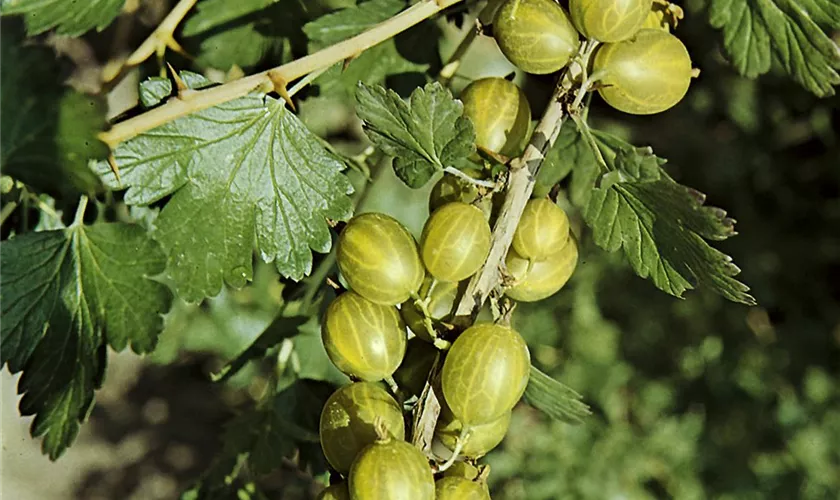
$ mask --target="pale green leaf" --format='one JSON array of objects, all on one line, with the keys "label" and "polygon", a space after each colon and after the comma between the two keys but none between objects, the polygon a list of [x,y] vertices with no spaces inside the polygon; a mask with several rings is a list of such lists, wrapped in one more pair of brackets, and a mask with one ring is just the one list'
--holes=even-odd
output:
[{"label": "pale green leaf", "polygon": [[106,161],[94,166],[109,187],[128,190],[124,200],[130,205],[147,205],[171,195],[154,224],[153,237],[161,243],[168,257],[168,271],[183,299],[193,301],[219,293],[223,280],[238,288],[252,278],[252,251],[255,242],[265,262],[274,261],[279,273],[298,281],[312,270],[312,250],[325,253],[332,247],[327,219],[346,220],[352,214],[351,185],[341,171],[345,166],[326,151],[316,137],[279,101],[261,94],[253,94],[179,119],[133,138],[116,148],[114,155],[122,181],[117,181]]},{"label": "pale green leaf", "polygon": [[525,401],[532,406],[543,412],[551,418],[572,424],[581,423],[583,418],[591,414],[588,406],[581,401],[581,396],[573,390],[560,382],[555,380],[532,365],[528,384],[524,396]]},{"label": "pale green leaf", "polygon": [[840,5],[834,0],[710,0],[709,13],[711,25],[723,29],[724,45],[727,54],[740,73],[752,78],[768,72],[772,61],[776,61],[793,79],[818,96],[829,96],[835,93],[834,86],[840,84],[840,48],[820,26],[830,29],[840,29]]},{"label": "pale green leaf", "polygon": [[158,246],[140,226],[114,223],[30,233],[3,242],[2,261],[3,277],[0,293],[2,305],[2,349],[0,360],[13,373],[23,370],[18,389],[24,394],[20,404],[21,415],[36,415],[31,430],[33,436],[45,436],[41,447],[54,460],[71,444],[92,406],[94,389],[100,385],[105,366],[105,345],[119,351],[129,345],[137,353],[151,352],[163,325],[162,316],[170,307],[172,296],[165,286],[148,278],[163,272],[165,260]]},{"label": "pale green leaf", "polygon": [[3,0],[0,4],[0,15],[13,15],[20,14],[24,15],[27,31],[32,36],[54,28],[58,34],[74,37],[79,36],[94,28],[100,31],[107,27],[120,12],[126,0],[89,0],[79,1],[57,0]]},{"label": "pale green leaf", "polygon": [[394,169],[398,177],[409,186],[415,188],[421,187],[438,171],[449,166],[457,166],[461,160],[474,152],[475,133],[472,123],[463,115],[463,103],[453,98],[447,89],[436,82],[415,90],[407,102],[394,92],[378,86],[370,87],[360,82],[356,93],[357,103],[357,113],[364,122],[365,131],[369,138],[387,154],[394,157]]}]

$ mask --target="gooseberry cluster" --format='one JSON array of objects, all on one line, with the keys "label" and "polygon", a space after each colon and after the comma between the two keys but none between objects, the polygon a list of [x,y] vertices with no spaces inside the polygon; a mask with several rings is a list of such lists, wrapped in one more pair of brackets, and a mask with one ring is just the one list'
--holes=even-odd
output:
[{"label": "gooseberry cluster", "polygon": [[591,79],[603,99],[611,106],[623,112],[642,115],[662,112],[674,106],[685,96],[694,73],[688,51],[680,40],[670,32],[671,24],[681,16],[681,11],[664,0],[568,0],[569,13],[554,0],[507,0],[499,7],[493,22],[493,34],[503,54],[516,66],[528,73],[539,74],[553,73],[567,66],[579,51],[582,38],[600,44],[591,63]]},{"label": "gooseberry cluster", "polygon": [[[465,324],[455,314],[469,279],[485,265],[491,246],[491,223],[498,215],[501,196],[492,186],[498,171],[485,161],[521,154],[527,143],[532,114],[526,96],[514,83],[502,78],[483,78],[470,83],[460,94],[465,114],[475,126],[477,153],[459,176],[446,175],[431,189],[428,217],[419,242],[396,219],[381,213],[363,213],[352,218],[341,231],[336,248],[338,268],[348,288],[328,306],[322,324],[322,337],[328,356],[354,382],[337,390],[327,401],[320,419],[321,446],[336,475],[320,499],[489,499],[486,466],[477,467],[475,461],[500,444],[508,429],[512,410],[525,392],[530,372],[530,354],[524,339],[508,325],[511,315],[495,313],[494,319]],[[557,72],[580,54],[583,41],[598,49],[591,61],[591,77],[605,101],[617,109],[636,114],[655,113],[673,107],[686,93],[692,72],[687,50],[669,31],[671,11],[655,0],[569,0],[569,15],[555,0],[507,0],[497,9],[492,30],[502,52],[523,71],[540,74]],[[578,262],[578,245],[565,212],[550,198],[535,198],[526,203],[502,267],[502,292],[510,301],[538,301],[553,295],[567,283]],[[429,457],[409,442],[416,430],[407,425],[409,414],[428,386],[442,405],[434,432],[436,446]]]},{"label": "gooseberry cluster", "polygon": [[[340,233],[336,249],[338,269],[349,288],[328,305],[322,324],[322,339],[331,361],[355,382],[336,391],[325,404],[320,421],[321,446],[330,465],[343,479],[323,492],[321,498],[382,499],[489,499],[486,467],[478,468],[472,464],[499,444],[507,432],[513,408],[521,398],[529,381],[530,355],[526,343],[516,331],[502,322],[485,321],[458,328],[452,320],[468,279],[483,266],[491,246],[490,221],[495,215],[492,189],[486,192],[466,179],[446,176],[437,183],[430,197],[431,212],[419,242],[396,220],[382,213],[363,213],[350,220]],[[577,246],[564,211],[547,198],[528,202],[506,261],[510,273],[505,294],[518,301],[540,300],[554,293],[566,283],[577,262]],[[432,464],[418,448],[406,442],[408,414],[428,383],[440,400],[441,410],[434,433],[438,448]],[[490,91],[508,92],[513,84],[501,79],[489,82]],[[504,116],[514,125],[522,114],[515,100]],[[495,140],[488,134],[486,145],[500,151],[507,141]],[[476,168],[470,175],[481,180],[484,171]],[[524,121],[530,120],[530,111],[526,109]]]}]

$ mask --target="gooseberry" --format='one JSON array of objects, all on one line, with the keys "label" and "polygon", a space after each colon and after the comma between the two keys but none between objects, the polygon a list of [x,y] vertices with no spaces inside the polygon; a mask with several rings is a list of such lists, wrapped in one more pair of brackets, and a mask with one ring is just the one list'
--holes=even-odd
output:
[{"label": "gooseberry", "polygon": [[343,474],[348,472],[354,459],[363,448],[376,441],[378,436],[374,423],[375,417],[381,417],[383,427],[397,439],[403,439],[405,435],[405,427],[401,407],[385,390],[375,383],[365,382],[358,382],[340,388],[329,397],[321,413],[319,429],[322,449],[327,460],[334,469]]},{"label": "gooseberry", "polygon": [[[464,105],[464,115],[470,119],[475,127],[476,136],[475,145],[490,151],[504,155],[511,156],[520,152],[527,138],[531,116],[531,111],[527,98],[522,90],[513,83],[503,78],[491,77],[473,81],[462,91],[460,98]],[[473,200],[459,200],[469,202]]]},{"label": "gooseberry", "polygon": [[512,246],[519,255],[526,259],[541,260],[558,251],[566,245],[569,239],[569,220],[565,212],[553,202],[545,198],[529,200],[525,207],[512,240]]},{"label": "gooseberry", "polygon": [[573,24],[585,37],[607,43],[611,43],[629,39],[638,32],[651,9],[652,0],[569,0],[569,9]]},{"label": "gooseberry", "polygon": [[473,481],[460,477],[443,477],[435,482],[436,500],[490,500],[490,496],[480,482]]},{"label": "gooseberry", "polygon": [[349,476],[349,489],[352,500],[433,500],[435,496],[435,487],[433,475],[427,459],[417,448],[406,442],[390,438],[378,440],[361,451],[352,466]]},{"label": "gooseberry", "polygon": [[661,29],[642,29],[630,40],[602,46],[596,54],[593,65],[593,73],[599,76],[600,83],[599,92],[602,98],[611,106],[623,112],[642,115],[656,113],[667,110],[677,104],[685,95],[688,89],[692,75],[691,61],[687,49],[678,38]]},{"label": "gooseberry", "polygon": [[[508,411],[498,418],[490,422],[471,427],[469,438],[460,451],[460,455],[473,459],[482,457],[501,443],[507,433],[512,412]],[[455,418],[451,411],[446,405],[442,405],[441,412],[435,430],[435,435],[449,450],[454,450],[463,427],[460,421]]]},{"label": "gooseberry", "polygon": [[375,303],[352,291],[340,295],[328,306],[322,326],[322,339],[329,358],[337,368],[349,376],[366,381],[378,381],[390,377],[401,363],[406,349],[406,338],[405,325],[398,310],[393,306],[387,306]]},{"label": "gooseberry", "polygon": [[506,257],[505,263],[508,271],[514,279],[514,284],[505,290],[505,294],[512,299],[522,302],[532,302],[542,300],[554,294],[564,286],[576,268],[578,257],[577,243],[574,237],[570,237],[568,242],[560,251],[553,254],[544,260],[536,261],[525,259],[517,254],[515,250],[511,249]]},{"label": "gooseberry", "polygon": [[487,323],[474,325],[462,332],[452,345],[446,357],[442,371],[441,382],[444,398],[455,417],[465,426],[471,427],[492,422],[511,410],[523,394],[528,382],[530,370],[530,355],[526,344],[520,335],[513,329],[505,326]]},{"label": "gooseberry", "polygon": [[354,291],[371,301],[385,305],[396,305],[406,300],[418,290],[425,274],[419,257],[415,240],[405,227],[392,217],[379,213],[365,213],[354,217],[347,223],[339,237],[337,247],[337,261],[339,269],[349,285]]},{"label": "gooseberry", "polygon": [[528,73],[545,74],[556,72],[567,65],[580,46],[579,35],[563,8],[552,0],[506,0],[498,10],[493,22],[493,35],[503,54],[516,66]]},{"label": "gooseberry", "polygon": [[474,274],[483,264],[489,252],[491,236],[490,227],[481,210],[474,206],[460,202],[452,202],[441,207],[430,216],[424,228],[421,239],[421,255],[426,268],[433,277],[441,281],[455,282],[460,281]]}]

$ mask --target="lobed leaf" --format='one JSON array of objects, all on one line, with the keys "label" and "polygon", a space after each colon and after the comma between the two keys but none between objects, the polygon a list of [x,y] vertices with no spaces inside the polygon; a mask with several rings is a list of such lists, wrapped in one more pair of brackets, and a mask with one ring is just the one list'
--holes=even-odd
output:
[{"label": "lobed leaf", "polygon": [[79,36],[94,28],[101,31],[109,25],[120,12],[126,0],[92,0],[78,1],[56,0],[0,0],[0,12],[3,16],[10,15],[24,15],[28,35],[36,35],[56,27],[56,34],[74,37]]},{"label": "lobed leaf", "polygon": [[174,280],[180,296],[190,302],[219,293],[223,281],[239,288],[252,278],[252,252],[254,240],[265,262],[273,262],[284,277],[300,280],[312,270],[312,250],[325,253],[332,247],[327,219],[347,220],[352,212],[350,181],[340,172],[345,166],[325,150],[317,138],[279,101],[258,93],[178,119],[121,144],[113,153],[122,179],[117,180],[106,162],[96,163],[95,169],[110,188],[127,190],[124,200],[130,205],[147,205],[172,195],[153,223],[153,237],[161,243],[167,255],[169,276]]},{"label": "lobed leaf", "polygon": [[11,373],[23,371],[17,388],[23,395],[20,405],[21,415],[35,415],[31,430],[33,437],[43,436],[42,450],[54,460],[71,444],[93,405],[94,391],[101,383],[106,361],[105,346],[121,351],[128,345],[137,353],[151,352],[163,325],[162,316],[170,307],[172,296],[165,286],[148,278],[162,272],[165,264],[163,253],[141,226],[113,223],[28,233],[3,242],[2,258],[3,278],[0,288],[2,315],[0,363],[6,363]]},{"label": "lobed leaf", "polygon": [[840,84],[840,48],[823,29],[840,29],[840,5],[834,0],[711,0],[709,8],[710,21],[713,26],[723,30],[724,47],[730,59],[741,74],[753,78],[768,72],[772,61],[776,61],[796,81],[815,94],[822,97],[834,95],[834,86]]},{"label": "lobed leaf", "polygon": [[463,104],[453,98],[447,89],[436,82],[415,90],[407,103],[396,93],[378,86],[371,87],[359,82],[356,94],[358,115],[364,122],[364,129],[369,138],[387,154],[394,157],[394,169],[398,177],[412,188],[422,187],[436,172],[448,166],[458,166],[461,160],[474,152],[475,131],[469,119],[463,116]]},{"label": "lobed leaf", "polygon": [[581,423],[583,418],[591,414],[588,406],[581,401],[581,396],[573,390],[560,382],[555,380],[535,367],[531,365],[529,381],[524,394],[525,401],[550,417],[557,420],[572,424]]},{"label": "lobed leaf", "polygon": [[651,279],[658,288],[680,298],[684,292],[701,283],[730,300],[750,305],[756,304],[754,298],[748,294],[749,288],[734,278],[740,271],[732,262],[731,258],[710,246],[705,239],[722,240],[734,235],[734,221],[721,209],[703,206],[705,196],[670,179],[661,168],[664,160],[656,157],[649,148],[635,148],[614,137],[599,132],[596,139],[607,163],[608,172],[599,179],[600,185],[593,185],[583,213],[584,218],[593,231],[594,242],[610,252],[623,248],[634,270],[639,276]]}]

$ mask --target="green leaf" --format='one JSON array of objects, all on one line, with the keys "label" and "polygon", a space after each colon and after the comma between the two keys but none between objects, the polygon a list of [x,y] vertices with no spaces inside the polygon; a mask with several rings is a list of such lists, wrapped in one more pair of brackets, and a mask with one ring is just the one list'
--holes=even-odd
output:
[{"label": "green leaf", "polygon": [[549,193],[554,186],[563,180],[574,170],[574,177],[582,177],[584,168],[589,172],[594,171],[597,175],[597,165],[591,150],[573,122],[569,120],[563,124],[559,135],[553,146],[548,151],[537,175],[534,191],[536,196],[543,196]]},{"label": "green leaf", "polygon": [[683,292],[701,284],[731,300],[751,305],[756,301],[747,293],[750,288],[733,278],[741,271],[731,262],[731,258],[710,246],[704,239],[722,240],[734,235],[734,221],[721,209],[703,206],[705,195],[672,181],[660,167],[666,161],[655,156],[650,148],[635,148],[615,137],[598,132],[597,141],[607,163],[608,172],[600,178],[600,185],[593,186],[583,214],[585,220],[592,229],[595,243],[610,252],[623,248],[634,270],[639,276],[651,279],[658,288],[677,297],[682,297]]},{"label": "green leaf", "polygon": [[213,382],[222,382],[227,380],[236,373],[250,361],[264,357],[269,350],[279,344],[284,340],[298,335],[298,330],[309,318],[302,316],[295,316],[287,317],[282,315],[277,317],[251,345],[234,359],[224,365],[220,371],[212,375]]},{"label": "green leaf", "polygon": [[241,0],[234,2],[227,0],[205,0],[198,3],[194,14],[185,21],[182,32],[184,36],[188,37],[196,35],[259,11],[281,1],[282,0]]},{"label": "green leaf", "polygon": [[0,85],[0,127],[4,131],[0,138],[0,165],[4,172],[42,191],[74,197],[78,192],[93,193],[100,187],[99,179],[88,167],[88,160],[107,158],[108,147],[97,139],[97,133],[105,128],[105,106],[103,100],[78,93],[61,85],[63,75],[53,53],[45,48],[23,44],[23,31],[13,23],[4,22],[2,31]]},{"label": "green leaf", "polygon": [[[307,20],[306,8],[298,1],[273,2],[268,0],[237,2],[211,0],[199,4],[199,13],[187,21],[185,26],[186,46],[197,55],[196,61],[201,66],[227,70],[235,65],[241,68],[251,68],[266,60],[270,60],[275,65],[292,59],[292,46],[303,46],[304,39],[300,26]],[[195,26],[208,26],[213,24],[213,28],[200,29]],[[263,5],[263,9],[257,9],[257,5]]]},{"label": "green leaf", "polygon": [[113,153],[120,170],[121,182],[117,180],[106,162],[96,163],[95,169],[110,188],[127,190],[124,200],[130,205],[146,205],[172,195],[154,222],[153,237],[161,243],[168,257],[168,270],[182,298],[191,301],[218,294],[224,281],[239,288],[252,278],[252,253],[254,240],[265,262],[273,261],[282,275],[298,281],[312,270],[312,250],[326,254],[332,245],[327,218],[346,221],[352,213],[351,184],[341,171],[345,166],[326,151],[315,136],[280,102],[257,92],[244,97],[176,120],[121,144]]},{"label": "green leaf", "polygon": [[300,366],[297,374],[299,378],[327,382],[337,385],[343,385],[349,382],[348,377],[336,368],[327,355],[323,342],[319,317],[315,316],[299,328],[299,334],[293,339],[295,354],[299,360]]},{"label": "green leaf", "polygon": [[151,352],[163,325],[162,316],[170,307],[172,296],[165,286],[148,278],[163,272],[165,261],[162,252],[140,226],[115,223],[89,226],[74,225],[66,229],[23,234],[3,243],[2,259],[3,277],[0,292],[2,307],[2,349],[0,363],[6,363],[11,373],[23,371],[18,388],[23,395],[20,405],[21,415],[36,415],[30,431],[34,437],[43,436],[42,450],[54,460],[71,444],[78,432],[80,422],[86,419],[93,404],[93,391],[100,386],[105,366],[105,345],[119,351],[129,345],[137,353]]},{"label": "green leaf", "polygon": [[172,83],[167,77],[151,77],[141,84],[139,90],[139,98],[141,103],[144,108],[151,108],[157,105],[164,99],[170,96],[172,92]]},{"label": "green leaf", "polygon": [[20,14],[24,15],[27,31],[29,35],[39,34],[55,27],[57,34],[73,37],[77,37],[94,28],[100,31],[107,27],[120,12],[126,0],[92,0],[78,1],[56,0],[3,0],[0,4],[0,12],[3,16]]},{"label": "green leaf", "polygon": [[[321,94],[352,98],[358,82],[363,82],[369,85],[383,84],[388,77],[418,75],[411,88],[427,83],[423,73],[440,64],[436,43],[431,43],[439,38],[439,30],[433,23],[424,22],[363,52],[346,66],[337,63],[314,82],[319,86]],[[309,40],[309,53],[313,52],[356,35],[395,15],[406,7],[405,0],[371,0],[353,7],[340,10],[323,16],[306,24],[303,29]]]},{"label": "green leaf", "polygon": [[475,133],[472,123],[463,115],[463,103],[454,99],[447,89],[436,82],[415,90],[407,103],[396,93],[378,86],[371,87],[359,82],[356,94],[358,104],[357,113],[364,122],[365,132],[371,140],[387,154],[394,157],[394,169],[398,177],[411,188],[421,188],[436,172],[448,166],[457,166],[461,160],[474,152]]},{"label": "green leaf", "polygon": [[820,26],[827,28],[840,29],[840,5],[834,0],[711,0],[709,11],[710,21],[713,26],[723,30],[724,46],[729,57],[740,73],[752,78],[768,72],[772,61],[776,61],[793,79],[815,94],[822,97],[834,95],[834,86],[840,84],[840,48]]},{"label": "green leaf", "polygon": [[532,406],[543,412],[551,418],[571,424],[580,424],[583,418],[591,414],[588,406],[581,401],[582,397],[575,391],[560,382],[555,380],[532,365],[530,372],[530,378],[524,394],[525,401]]},{"label": "green leaf", "polygon": [[[318,431],[321,410],[332,391],[331,385],[311,381],[297,381],[279,392],[272,394],[258,405],[227,423],[222,437],[223,448],[215,463],[204,475],[203,479],[182,498],[205,499],[230,498],[230,492],[242,489],[243,478],[239,477],[244,469],[258,476],[275,470],[283,464],[284,460],[291,459],[297,454],[303,462],[303,457],[312,455],[321,456]],[[322,459],[311,466],[313,475],[325,471],[326,466]],[[300,463],[301,470],[306,469],[306,464]]]}]

